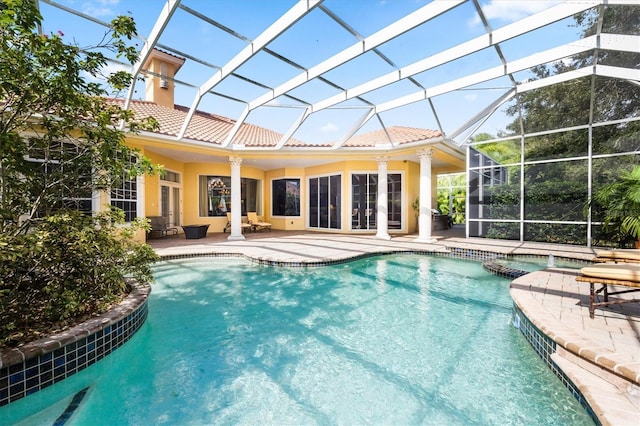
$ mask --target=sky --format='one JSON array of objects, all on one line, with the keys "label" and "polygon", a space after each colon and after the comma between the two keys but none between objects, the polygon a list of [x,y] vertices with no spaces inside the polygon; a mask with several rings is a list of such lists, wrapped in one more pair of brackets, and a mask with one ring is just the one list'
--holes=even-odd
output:
[{"label": "sky", "polygon": [[[484,34],[486,30],[470,0],[380,46],[378,50],[384,57],[371,50],[322,76],[333,84],[313,80],[289,91],[293,98],[279,97],[251,112],[246,121],[284,133],[300,118],[306,105],[319,102],[341,93],[339,88],[351,89],[378,77],[386,75]],[[236,37],[182,9],[177,10],[158,42],[204,61],[206,65],[188,59],[175,78],[192,86],[179,85],[176,91],[176,103],[190,107],[197,97],[197,88],[205,83],[210,77],[295,4],[296,0],[182,0],[182,5],[212,19],[235,32]],[[349,25],[355,35],[344,29],[318,8],[307,14],[267,46],[270,50],[307,69],[358,42],[358,35],[365,38],[431,2],[424,0],[324,0],[322,5]],[[334,105],[331,109],[311,114],[295,134],[294,138],[308,142],[324,142],[338,140],[353,131],[373,104],[388,102],[399,97],[437,88],[452,80],[503,65],[495,48],[488,48],[414,75],[412,81],[405,79]],[[357,133],[367,132],[396,125],[432,129],[442,128],[449,135],[510,88],[512,82],[506,76],[383,112],[367,121]],[[269,93],[271,89],[305,72],[301,69],[261,51],[235,71],[238,75],[259,82],[265,86],[257,86],[234,76],[227,77],[212,89],[218,94],[205,94],[197,108],[234,119],[239,117],[246,103]],[[132,16],[142,37],[146,38],[165,4],[165,0],[57,0],[59,4],[72,8],[106,23],[121,13]],[[499,48],[507,61],[517,60],[531,54],[577,40],[580,36],[571,19],[567,18],[502,43]],[[86,46],[97,43],[105,28],[45,4],[41,4],[45,32],[63,31],[65,40]],[[479,0],[491,30],[495,30],[560,2],[556,1]],[[504,115],[505,105],[498,109],[477,131],[495,135],[513,119]],[[144,83],[136,83],[135,99],[144,99]],[[532,77],[526,70],[513,76],[518,82]],[[144,40],[133,40],[141,47]]]}]

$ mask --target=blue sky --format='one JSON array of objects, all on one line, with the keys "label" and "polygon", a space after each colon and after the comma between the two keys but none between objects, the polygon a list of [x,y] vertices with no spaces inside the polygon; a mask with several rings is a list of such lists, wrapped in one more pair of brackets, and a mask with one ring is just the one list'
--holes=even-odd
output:
[{"label": "blue sky", "polygon": [[[379,47],[380,51],[398,67],[403,67],[486,33],[472,2],[467,2]],[[438,123],[432,109],[432,104],[445,131],[450,133],[506,91],[511,82],[504,77],[461,90],[434,97],[431,103],[422,101],[380,114],[383,124],[438,129]],[[319,10],[314,10],[269,45],[270,49],[307,68],[356,43],[357,39]],[[201,59],[214,66],[222,66],[246,46],[247,42],[232,36],[182,10],[178,10],[160,38],[160,43]],[[209,17],[251,41],[295,4],[295,0],[184,0],[182,4]],[[345,21],[359,34],[366,37],[430,2],[424,0],[325,0],[322,4]],[[165,0],[57,0],[62,4],[107,22],[120,13],[130,15],[135,19],[140,36],[147,37],[164,5]],[[353,98],[324,112],[312,115],[293,137],[310,142],[334,141],[352,128],[365,111],[365,101]],[[571,26],[574,20],[566,19],[501,44],[501,50],[508,61],[578,39],[578,30]],[[502,65],[495,49],[490,48],[413,76],[415,80],[427,89],[470,74]],[[351,62],[324,74],[326,78],[344,88],[351,88],[396,69],[372,52],[367,52]],[[97,42],[104,29],[42,3],[45,32],[64,31],[65,40],[87,46]],[[554,1],[487,0],[479,2],[493,30],[558,3]],[[260,53],[237,70],[238,74],[275,88],[302,71],[264,53]],[[277,98],[269,104],[252,112],[247,121],[284,133],[302,112],[303,105],[287,98]],[[228,77],[213,90],[221,94],[249,101],[269,91],[234,77]],[[208,93],[202,100],[198,108],[235,119],[239,116],[245,104]],[[419,91],[419,87],[403,79],[393,85],[362,95],[366,102],[383,102]],[[290,94],[306,102],[314,103],[339,93],[335,88],[314,80],[295,89]],[[198,86],[203,84],[216,70],[188,60],[175,78]],[[499,111],[478,130],[495,134],[511,120]],[[182,86],[176,90],[176,103],[191,106],[195,95],[195,89]],[[380,129],[380,121],[374,117],[359,132]],[[143,99],[144,87],[138,82],[135,98]],[[515,75],[516,80],[525,80],[530,76],[525,72]]]}]

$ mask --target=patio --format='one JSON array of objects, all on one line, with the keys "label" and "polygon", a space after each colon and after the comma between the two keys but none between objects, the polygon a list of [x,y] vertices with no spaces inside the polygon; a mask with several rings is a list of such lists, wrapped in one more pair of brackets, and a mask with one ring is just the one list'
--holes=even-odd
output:
[{"label": "patio", "polygon": [[[511,295],[516,305],[537,328],[556,342],[557,350],[550,357],[582,393],[602,424],[638,424],[640,416],[640,307],[637,303],[596,310],[595,319],[589,319],[589,285],[575,281],[576,269],[548,268],[516,278],[511,284]],[[453,229],[434,232],[435,244],[427,244],[414,241],[417,235],[397,235],[388,240],[377,239],[372,234],[350,235],[325,233],[274,231],[270,233],[246,233],[243,241],[229,241],[224,233],[208,234],[205,239],[189,240],[182,235],[148,242],[163,258],[176,258],[194,255],[241,255],[267,263],[295,264],[299,266],[309,263],[341,260],[368,254],[397,251],[424,251],[448,256],[451,252],[462,257],[485,258],[492,253],[503,255],[536,255],[588,260],[594,257],[595,251],[585,247],[475,238],[464,238],[464,228],[456,225]]]}]

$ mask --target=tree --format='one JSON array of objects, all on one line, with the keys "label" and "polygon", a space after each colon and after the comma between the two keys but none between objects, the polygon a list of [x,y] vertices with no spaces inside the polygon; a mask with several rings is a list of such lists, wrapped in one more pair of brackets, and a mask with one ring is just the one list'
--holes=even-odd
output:
[{"label": "tree", "polygon": [[[497,142],[489,142],[480,145],[476,145],[475,148],[500,164],[517,163],[520,159],[520,152],[519,143],[515,147],[513,143]],[[495,139],[495,136],[488,133],[480,133],[474,136],[473,141],[475,143],[483,142],[489,140]]]},{"label": "tree", "polygon": [[[584,219],[582,212],[589,195],[588,166],[591,165],[592,187],[595,192],[600,186],[613,181],[625,170],[638,163],[638,156],[631,154],[639,149],[640,121],[618,122],[623,119],[637,117],[640,113],[640,88],[628,80],[595,76],[587,76],[581,78],[521,93],[517,97],[517,101],[506,109],[506,113],[515,118],[507,127],[511,134],[521,134],[521,123],[526,134],[618,120],[615,124],[548,133],[525,137],[524,145],[524,165],[522,170],[514,168],[524,178],[524,219],[546,221],[576,221]],[[584,37],[596,34],[598,24],[602,23],[602,33],[621,34],[636,34],[640,11],[637,6],[614,5],[593,8],[574,17],[577,27]],[[595,63],[635,69],[638,63],[638,53],[599,49],[531,69],[534,79],[541,79],[574,70],[592,67]],[[509,149],[502,152],[490,145],[478,145],[478,149],[487,153],[502,164],[510,163]],[[536,226],[528,224],[525,238],[533,240]],[[624,154],[613,158],[596,158],[595,154]],[[577,243],[576,232],[566,243]],[[543,238],[553,233],[546,230],[538,234]],[[571,157],[571,161],[545,162]],[[595,209],[593,220],[603,213]],[[593,158],[585,159],[590,153],[594,154]],[[591,148],[588,142],[591,131]],[[563,233],[570,227],[563,226]]]},{"label": "tree", "polygon": [[136,49],[127,42],[135,33],[135,23],[131,17],[121,16],[112,21],[111,28],[96,46],[83,48],[65,43],[63,31],[47,35],[37,32],[42,18],[33,0],[0,0],[0,163],[0,345],[18,342],[40,331],[36,326],[50,327],[55,323],[103,309],[126,292],[125,278],[131,276],[139,280],[151,280],[150,263],[158,258],[148,246],[132,240],[133,233],[145,223],[139,220],[124,228],[123,213],[111,208],[94,215],[78,213],[78,201],[100,191],[107,191],[123,179],[161,170],[138,152],[126,146],[124,133],[117,127],[122,123],[129,132],[155,128],[154,119],[136,120],[132,113],[105,97],[111,92],[123,90],[131,83],[131,74],[118,72],[108,76],[106,85],[95,82],[107,62],[104,51],[108,49],[131,63],[137,59]]},{"label": "tree", "polygon": [[[592,78],[596,80],[593,89],[593,107],[594,121],[599,122],[634,117],[640,113],[640,91],[633,83],[621,79],[597,77],[586,77],[524,93],[518,96],[518,102],[507,108],[506,113],[516,118],[522,112],[524,130],[528,133],[589,123],[589,116],[591,109]],[[590,9],[575,16],[576,25],[585,37],[595,34],[597,29],[599,14],[602,13],[602,33],[635,34],[637,30],[637,23],[640,19],[640,7],[616,5],[614,6]],[[525,146],[525,158],[532,159],[548,158],[560,154],[564,156],[586,154],[586,143],[580,140],[583,134],[570,132],[547,135],[542,138],[529,140]],[[589,51],[562,61],[556,61],[551,65],[534,67],[532,71],[536,79],[540,79],[573,70],[593,66],[596,59],[594,51]],[[602,49],[597,51],[598,64],[611,65],[633,69],[637,67],[638,55],[634,53]],[[623,125],[606,127],[607,132],[600,131],[594,143],[603,144],[609,143],[616,144],[615,139],[624,134],[640,134],[640,123],[631,122]],[[518,117],[506,127],[512,132],[519,133],[520,125]]]}]

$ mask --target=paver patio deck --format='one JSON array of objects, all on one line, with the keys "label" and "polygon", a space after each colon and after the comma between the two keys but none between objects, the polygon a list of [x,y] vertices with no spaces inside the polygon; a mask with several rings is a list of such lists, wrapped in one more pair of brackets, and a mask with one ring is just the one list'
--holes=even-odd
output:
[{"label": "paver patio deck", "polygon": [[[558,348],[552,359],[574,383],[588,401],[603,425],[640,425],[640,304],[619,305],[596,310],[595,318],[589,318],[589,284],[575,281],[576,269],[549,268],[516,278],[511,284],[511,296],[516,304],[535,326],[555,341]],[[475,238],[464,238],[462,227],[434,234],[436,241],[433,245],[415,241],[418,235],[397,235],[388,240],[378,239],[372,234],[353,235],[307,232],[291,232],[251,233],[245,235],[245,240],[228,240],[228,234],[210,234],[203,240],[186,240],[183,236],[148,241],[160,256],[198,255],[211,253],[241,255],[262,261],[302,264],[346,259],[372,253],[396,251],[427,251],[445,254],[455,250],[466,250],[498,253],[504,255],[537,255],[589,260],[595,256],[595,250],[584,247]],[[634,294],[617,296],[631,299]]]}]

